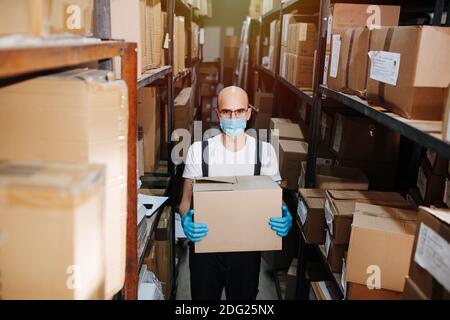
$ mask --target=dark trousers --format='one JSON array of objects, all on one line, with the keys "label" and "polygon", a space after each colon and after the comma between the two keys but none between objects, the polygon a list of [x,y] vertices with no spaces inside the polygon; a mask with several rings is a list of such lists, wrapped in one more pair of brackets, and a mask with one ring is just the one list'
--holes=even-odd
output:
[{"label": "dark trousers", "polygon": [[261,263],[261,252],[239,253],[224,253],[198,254],[194,253],[194,247],[191,243],[190,248],[189,260],[192,300],[220,300],[224,287],[227,300],[256,300],[258,293],[260,267]]}]

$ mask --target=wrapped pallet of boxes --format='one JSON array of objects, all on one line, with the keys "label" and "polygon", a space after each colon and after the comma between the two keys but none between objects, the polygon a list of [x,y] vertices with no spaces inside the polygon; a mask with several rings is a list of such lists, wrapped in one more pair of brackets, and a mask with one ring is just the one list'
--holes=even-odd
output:
[{"label": "wrapped pallet of boxes", "polygon": [[14,1],[0,0],[0,35],[22,34],[39,37],[46,37],[53,34],[63,34],[67,33],[90,37],[94,35],[94,0],[18,0]]},{"label": "wrapped pallet of boxes", "polygon": [[79,165],[26,162],[1,162],[0,167],[0,223],[3,237],[0,246],[0,265],[1,275],[0,298],[8,300],[100,300],[105,298],[105,272],[104,245],[106,244],[104,236],[104,182],[104,167],[95,165]]},{"label": "wrapped pallet of boxes", "polygon": [[414,249],[409,270],[409,278],[405,286],[404,297],[405,300],[415,300],[419,299],[428,300],[450,300],[450,214],[449,210],[432,209],[421,207],[419,212],[418,221],[418,228],[414,245]]},{"label": "wrapped pallet of boxes", "polygon": [[348,253],[346,276],[348,282],[367,286],[378,289],[384,289],[399,292],[403,292],[405,281],[410,265],[417,226],[417,211],[356,203]]},{"label": "wrapped pallet of boxes", "polygon": [[307,243],[321,245],[325,243],[325,232],[326,228],[324,211],[325,201],[325,190],[313,189],[299,189],[299,195],[298,214],[300,219],[302,231],[303,231]]},{"label": "wrapped pallet of boxes", "polygon": [[[193,193],[194,208],[196,215],[196,222],[207,224],[209,231],[208,236],[202,241],[195,244],[195,253],[237,252],[282,250],[282,239],[269,227],[268,220],[279,212],[281,217],[282,189],[268,176],[255,176],[253,177],[239,177],[205,178],[198,179],[194,182]],[[226,203],[226,206],[217,206],[218,203]],[[236,200],[246,198],[244,203]]]},{"label": "wrapped pallet of boxes", "polygon": [[408,201],[403,198],[400,194],[393,192],[361,191],[351,191],[329,190],[326,192],[325,211],[325,216],[327,224],[334,241],[338,244],[344,244],[349,243],[350,239],[351,227],[353,219],[353,214],[357,203],[368,203],[376,205],[382,205],[391,207],[406,208],[410,208],[411,207]]},{"label": "wrapped pallet of boxes", "polygon": [[157,92],[156,88],[146,87],[138,90],[138,123],[143,129],[144,157],[144,171],[148,173],[155,172],[158,167],[160,158],[161,138],[161,118],[160,107],[157,102]]},{"label": "wrapped pallet of boxes", "polygon": [[0,158],[7,160],[33,160],[75,163],[98,163],[106,165],[105,237],[106,241],[106,297],[110,298],[123,288],[125,269],[127,201],[127,186],[128,96],[126,84],[122,81],[108,80],[113,76],[109,71],[78,69],[32,79],[1,88],[0,97]]},{"label": "wrapped pallet of boxes", "polygon": [[[397,26],[399,21],[400,11],[400,6],[375,5],[366,4],[334,3],[328,9],[328,19],[325,62],[323,83],[328,85],[333,89],[337,89],[333,83],[328,84],[329,75],[332,78],[337,78],[340,59],[340,56],[345,54],[341,49],[341,42],[347,29],[362,27],[376,28],[380,26]],[[376,14],[378,14],[379,19],[374,19]]]},{"label": "wrapped pallet of boxes", "polygon": [[409,119],[442,121],[443,117],[445,100],[448,86],[450,82],[450,67],[447,62],[447,57],[445,53],[450,51],[450,28],[425,26],[409,26],[403,27],[382,28],[371,32],[370,50],[369,54],[370,63],[367,81],[367,98],[370,103],[382,105],[401,116]]}]

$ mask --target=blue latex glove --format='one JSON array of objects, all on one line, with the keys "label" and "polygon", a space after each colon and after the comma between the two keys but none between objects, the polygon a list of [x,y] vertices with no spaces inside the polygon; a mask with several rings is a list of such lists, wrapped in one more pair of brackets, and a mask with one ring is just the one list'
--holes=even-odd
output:
[{"label": "blue latex glove", "polygon": [[181,219],[182,224],[184,232],[187,237],[190,241],[195,243],[199,242],[204,239],[203,238],[207,236],[208,232],[208,227],[204,224],[202,224],[194,223],[192,218],[194,214],[194,210],[190,210],[188,213],[183,215]]},{"label": "blue latex glove", "polygon": [[274,231],[276,231],[279,236],[282,237],[286,237],[288,234],[292,226],[292,217],[287,206],[283,205],[282,208],[282,218],[271,218],[269,223]]}]

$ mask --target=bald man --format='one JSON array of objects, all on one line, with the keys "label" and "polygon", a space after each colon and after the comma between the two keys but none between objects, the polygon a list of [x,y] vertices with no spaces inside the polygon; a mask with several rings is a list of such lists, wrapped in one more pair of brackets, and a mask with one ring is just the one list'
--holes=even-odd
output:
[{"label": "bald man", "polygon": [[[220,92],[218,99],[217,115],[220,120],[221,134],[206,141],[194,143],[190,148],[185,163],[183,195],[179,210],[182,217],[182,225],[185,233],[190,242],[190,256],[189,260],[191,281],[191,294],[193,300],[220,300],[224,288],[228,300],[255,300],[258,293],[259,278],[261,259],[261,252],[231,253],[195,254],[194,243],[202,241],[208,235],[208,226],[193,222],[194,212],[191,208],[192,200],[192,187],[194,179],[202,177],[218,177],[263,175],[272,177],[278,183],[281,179],[279,172],[278,162],[274,148],[268,143],[260,142],[245,133],[247,123],[251,116],[247,93],[239,87],[227,87]],[[292,225],[292,218],[287,208],[283,205],[281,219],[278,212],[273,214],[279,218],[272,218],[267,224],[281,237],[286,237]],[[218,206],[227,204],[218,202]]]}]

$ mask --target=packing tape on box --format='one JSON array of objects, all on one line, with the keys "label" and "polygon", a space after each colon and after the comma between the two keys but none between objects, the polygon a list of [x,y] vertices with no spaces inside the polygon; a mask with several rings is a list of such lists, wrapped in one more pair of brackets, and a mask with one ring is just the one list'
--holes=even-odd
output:
[{"label": "packing tape on box", "polygon": [[330,201],[327,199],[325,202],[325,207],[324,209],[326,222],[329,230],[329,232],[332,236],[333,234],[333,215],[331,210]]}]

